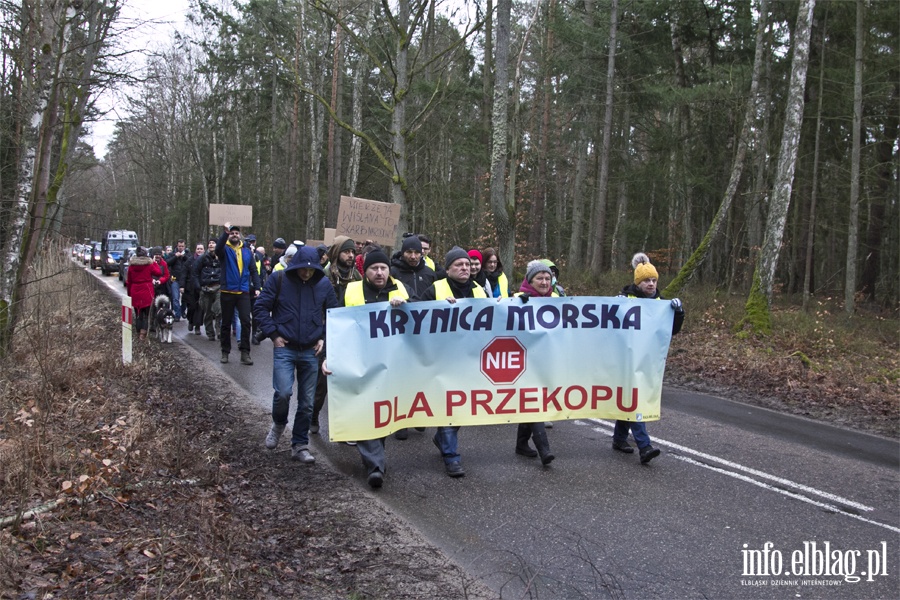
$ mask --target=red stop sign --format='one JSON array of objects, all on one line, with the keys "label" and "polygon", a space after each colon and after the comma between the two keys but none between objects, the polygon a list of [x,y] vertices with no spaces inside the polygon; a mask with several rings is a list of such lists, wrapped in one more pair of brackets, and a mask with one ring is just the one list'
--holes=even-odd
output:
[{"label": "red stop sign", "polygon": [[512,384],[524,373],[526,364],[526,349],[515,337],[499,337],[494,339],[481,350],[480,370],[493,384]]}]

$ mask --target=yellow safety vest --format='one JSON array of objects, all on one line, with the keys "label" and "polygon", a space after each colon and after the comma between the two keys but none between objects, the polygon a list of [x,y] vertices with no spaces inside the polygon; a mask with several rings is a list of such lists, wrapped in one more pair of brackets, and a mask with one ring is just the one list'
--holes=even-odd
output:
[{"label": "yellow safety vest", "polygon": [[426,265],[434,271],[435,271],[435,264],[433,260],[429,256],[425,256],[424,259]]},{"label": "yellow safety vest", "polygon": [[[347,284],[344,299],[344,306],[347,307],[365,305],[365,299],[363,285],[364,281],[355,281]],[[410,299],[404,284],[390,276],[390,281],[397,286],[397,289],[390,291],[388,295],[388,301],[398,298],[405,300]]]},{"label": "yellow safety vest", "polygon": [[500,297],[506,298],[509,297],[509,289],[508,278],[502,271],[497,280],[497,283],[500,288]]},{"label": "yellow safety vest", "polygon": [[[451,288],[447,280],[448,279],[442,279],[435,282],[434,284],[436,296],[436,300],[443,300],[454,296]],[[481,286],[474,284],[473,293],[474,298],[482,298],[486,299],[487,295],[485,291]],[[469,285],[473,285],[471,281]]]}]

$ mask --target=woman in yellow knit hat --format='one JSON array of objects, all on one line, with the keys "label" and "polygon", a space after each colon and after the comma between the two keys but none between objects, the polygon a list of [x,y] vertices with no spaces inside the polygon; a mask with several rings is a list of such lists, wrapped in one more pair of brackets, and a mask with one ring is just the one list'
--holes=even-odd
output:
[{"label": "woman in yellow knit hat", "polygon": [[[615,426],[612,445],[613,449],[621,452],[630,454],[634,452],[634,448],[627,441],[629,429],[638,446],[641,464],[648,463],[660,454],[660,450],[653,447],[644,422],[633,422],[617,420]],[[636,253],[631,261],[634,269],[634,281],[621,290],[620,296],[639,298],[658,299],[662,300],[658,290],[658,273],[647,255],[643,253]],[[683,324],[685,315],[681,301],[677,298],[670,301],[672,307],[675,312],[672,331],[673,335],[679,332]]]}]

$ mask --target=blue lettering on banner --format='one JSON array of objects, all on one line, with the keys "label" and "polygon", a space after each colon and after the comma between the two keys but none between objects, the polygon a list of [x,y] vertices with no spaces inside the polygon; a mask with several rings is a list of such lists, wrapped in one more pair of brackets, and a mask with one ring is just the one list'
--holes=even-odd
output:
[{"label": "blue lettering on banner", "polygon": [[[568,304],[545,304],[540,306],[522,305],[506,307],[505,330],[511,332],[562,329],[586,329],[641,330],[641,305],[630,306],[620,314],[621,304],[603,304],[599,307],[595,304],[586,304],[580,307]],[[459,331],[492,331],[496,307],[492,305],[479,308],[471,304],[467,305],[425,309],[406,309],[394,308],[374,310],[369,313],[369,339],[384,338],[401,335],[414,335],[444,333],[453,333]]]}]

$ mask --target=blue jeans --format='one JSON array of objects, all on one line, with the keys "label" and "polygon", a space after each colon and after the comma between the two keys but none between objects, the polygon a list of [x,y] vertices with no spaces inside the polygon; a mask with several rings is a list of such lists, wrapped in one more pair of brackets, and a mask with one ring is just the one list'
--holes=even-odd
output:
[{"label": "blue jeans", "polygon": [[458,452],[458,434],[459,426],[454,427],[438,427],[435,435],[433,439],[440,450],[445,464],[449,464],[460,460],[460,456]]},{"label": "blue jeans", "polygon": [[318,362],[314,349],[298,350],[284,347],[273,349],[273,384],[274,392],[273,399],[272,418],[275,425],[286,426],[288,419],[290,402],[295,378],[294,373],[296,369],[298,386],[298,402],[293,425],[291,442],[292,446],[296,445],[307,446],[309,441],[309,432],[318,373]]},{"label": "blue jeans", "polygon": [[182,311],[180,299],[180,282],[176,281],[170,281],[168,285],[172,308],[176,318],[182,318]]},{"label": "blue jeans", "polygon": [[651,441],[647,431],[645,422],[630,422],[621,420],[617,420],[615,424],[613,439],[614,442],[623,442],[627,441],[629,428],[639,448],[643,448],[650,445]]}]

